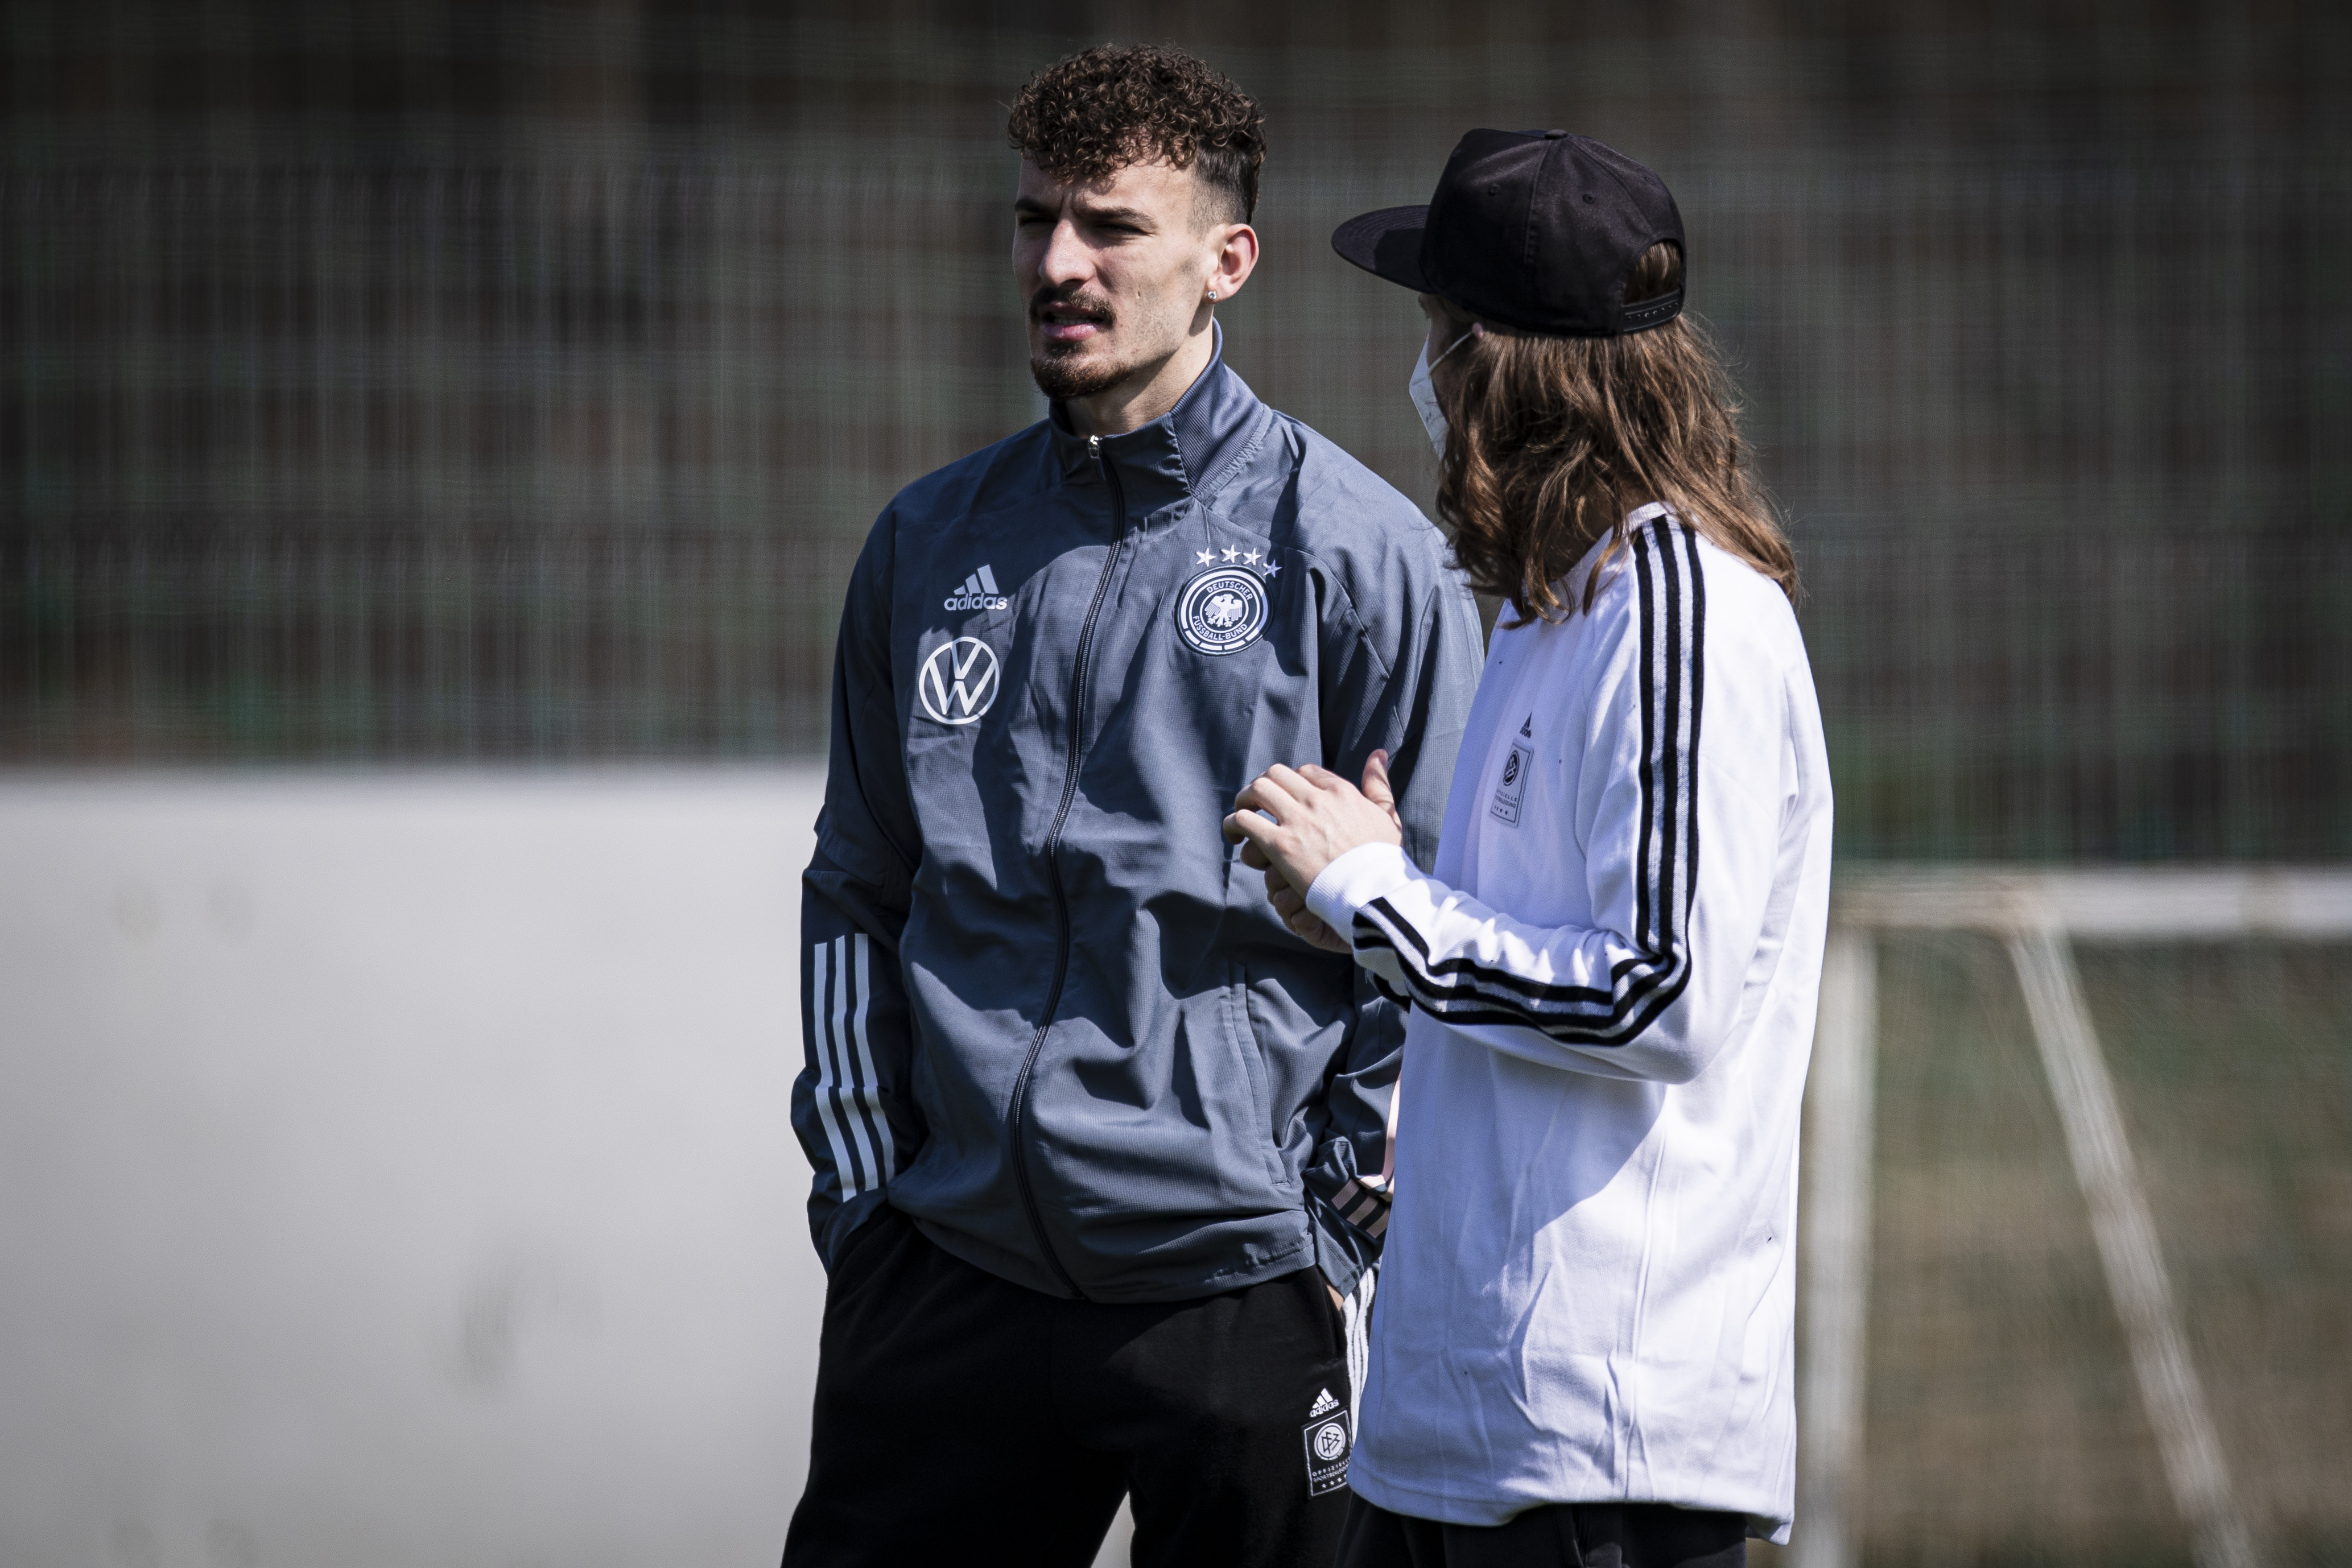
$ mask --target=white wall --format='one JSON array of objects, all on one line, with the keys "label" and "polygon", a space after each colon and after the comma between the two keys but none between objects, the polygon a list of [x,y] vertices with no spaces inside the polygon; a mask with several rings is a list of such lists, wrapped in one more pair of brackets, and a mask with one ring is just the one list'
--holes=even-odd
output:
[{"label": "white wall", "polygon": [[[800,771],[59,778],[0,781],[0,1568],[768,1567],[803,1484],[823,1284],[803,1217],[807,1170],[787,1121],[798,1061],[796,922],[821,778]],[[1125,1515],[1103,1559],[1124,1561]]]},{"label": "white wall", "polygon": [[69,1565],[772,1564],[803,1478],[821,1282],[802,1219],[807,1170],[788,1127],[788,1087],[797,1066],[795,924],[818,778],[796,773],[20,780],[0,785],[0,1565]]}]

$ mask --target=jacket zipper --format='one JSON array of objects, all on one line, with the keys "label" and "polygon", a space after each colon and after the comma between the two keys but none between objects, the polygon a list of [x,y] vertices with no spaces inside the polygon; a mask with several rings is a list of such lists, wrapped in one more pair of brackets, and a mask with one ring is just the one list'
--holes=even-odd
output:
[{"label": "jacket zipper", "polygon": [[1113,498],[1115,531],[1076,642],[1070,702],[1070,729],[1064,789],[1044,847],[1056,917],[1058,938],[1055,970],[1046,1004],[1013,1089],[1014,1170],[1026,1213],[1043,1256],[1065,1286],[1080,1300],[1087,1299],[1061,1262],[1045,1229],[1033,1188],[1029,1168],[1028,1108],[1035,1064],[1058,1009],[1071,957],[1072,935],[1067,897],[1058,865],[1058,845],[1077,789],[1087,710],[1087,679],[1092,637],[1114,572],[1123,548],[1128,521],[1123,488],[1113,467],[1103,455],[1099,436],[1087,437],[1089,454],[1097,462]]}]

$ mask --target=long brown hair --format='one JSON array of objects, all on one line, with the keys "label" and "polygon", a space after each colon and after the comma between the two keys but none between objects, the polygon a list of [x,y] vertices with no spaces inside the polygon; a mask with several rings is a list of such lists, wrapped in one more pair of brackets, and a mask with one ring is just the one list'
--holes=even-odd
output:
[{"label": "long brown hair", "polygon": [[[1453,532],[1454,557],[1477,591],[1507,599],[1521,623],[1570,614],[1557,586],[1598,540],[1610,538],[1603,563],[1625,545],[1625,515],[1650,501],[1665,501],[1688,524],[1797,596],[1792,551],[1747,461],[1730,383],[1704,331],[1685,315],[1657,327],[1610,338],[1523,336],[1491,328],[1459,351],[1466,362],[1451,398],[1436,510]],[[1662,241],[1642,257],[1625,292],[1630,304],[1681,288],[1680,250]],[[1588,609],[1603,574],[1597,568],[1586,583],[1581,604]],[[1446,310],[1468,331],[1470,320],[1449,304]]]}]

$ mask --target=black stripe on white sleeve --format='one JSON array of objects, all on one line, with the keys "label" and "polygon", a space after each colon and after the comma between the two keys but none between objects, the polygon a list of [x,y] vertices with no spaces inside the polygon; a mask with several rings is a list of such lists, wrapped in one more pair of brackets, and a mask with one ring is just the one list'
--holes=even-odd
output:
[{"label": "black stripe on white sleeve", "polygon": [[1385,899],[1371,900],[1355,916],[1355,943],[1393,951],[1414,1005],[1456,1026],[1500,1024],[1534,1028],[1561,1042],[1612,1047],[1633,1041],[1686,989],[1691,973],[1687,927],[1698,867],[1697,752],[1703,701],[1705,588],[1696,533],[1668,513],[1662,513],[1630,533],[1640,637],[1637,688],[1642,739],[1633,953],[1612,964],[1608,987],[1548,984],[1465,957],[1434,959],[1423,936]]}]

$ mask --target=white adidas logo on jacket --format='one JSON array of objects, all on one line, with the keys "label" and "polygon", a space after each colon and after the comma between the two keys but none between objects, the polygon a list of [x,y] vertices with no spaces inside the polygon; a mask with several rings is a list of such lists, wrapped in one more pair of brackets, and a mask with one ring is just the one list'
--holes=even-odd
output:
[{"label": "white adidas logo on jacket", "polygon": [[1009,599],[1001,594],[990,565],[983,563],[965,580],[959,589],[945,599],[943,607],[950,611],[975,610],[1002,610],[1009,607]]}]

